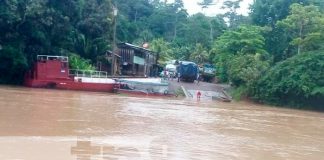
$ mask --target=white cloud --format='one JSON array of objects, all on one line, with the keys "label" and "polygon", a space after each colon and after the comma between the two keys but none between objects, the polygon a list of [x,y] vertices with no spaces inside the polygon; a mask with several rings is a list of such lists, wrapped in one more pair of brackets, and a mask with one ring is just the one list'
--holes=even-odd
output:
[{"label": "white cloud", "polygon": [[[209,8],[202,10],[200,6],[196,4],[199,2],[201,2],[201,0],[183,0],[184,4],[185,7],[190,15],[200,12],[210,16],[215,16],[213,15],[221,14],[225,12],[221,7],[224,1],[225,0],[214,0],[214,4],[215,3],[217,4],[209,7]],[[238,9],[238,13],[244,15],[248,15],[249,11],[249,5],[253,3],[253,0],[242,0],[244,1],[240,3],[241,7],[242,8]],[[173,0],[169,0],[170,2]]]}]

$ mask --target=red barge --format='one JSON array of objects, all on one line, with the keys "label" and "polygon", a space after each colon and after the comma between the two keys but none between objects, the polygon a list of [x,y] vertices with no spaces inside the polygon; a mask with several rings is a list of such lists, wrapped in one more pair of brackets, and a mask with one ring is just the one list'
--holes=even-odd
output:
[{"label": "red barge", "polygon": [[45,88],[51,88],[71,90],[95,91],[108,92],[113,92],[119,90],[119,84],[113,79],[107,77],[107,72],[97,71],[73,70],[69,70],[68,57],[64,56],[59,56],[39,55],[36,62],[31,70],[25,75],[24,85],[28,87]]}]

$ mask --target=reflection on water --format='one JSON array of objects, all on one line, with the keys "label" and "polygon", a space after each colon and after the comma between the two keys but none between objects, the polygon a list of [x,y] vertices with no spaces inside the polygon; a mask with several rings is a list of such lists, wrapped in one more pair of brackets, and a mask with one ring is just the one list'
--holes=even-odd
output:
[{"label": "reflection on water", "polygon": [[77,159],[84,160],[90,160],[91,158],[91,156],[100,155],[101,153],[101,147],[99,146],[93,146],[91,145],[91,141],[87,140],[81,141],[78,140],[76,146],[71,148],[71,153],[72,155],[76,155]]},{"label": "reflection on water", "polygon": [[0,159],[47,160],[81,160],[142,159],[150,160],[175,159],[201,159],[205,160],[226,159],[285,159],[300,160],[304,159],[321,160],[324,154],[324,114],[259,106],[247,103],[224,103],[208,101],[199,102],[187,100],[165,99],[152,99],[145,97],[126,97],[104,93],[82,92],[6,87],[2,86],[0,90]]}]

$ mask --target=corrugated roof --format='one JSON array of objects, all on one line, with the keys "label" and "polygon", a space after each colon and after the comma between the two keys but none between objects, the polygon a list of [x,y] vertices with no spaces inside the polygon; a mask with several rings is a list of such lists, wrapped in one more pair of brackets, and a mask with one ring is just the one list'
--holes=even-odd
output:
[{"label": "corrugated roof", "polygon": [[117,46],[120,47],[127,47],[132,49],[141,51],[147,53],[152,54],[156,53],[152,51],[145,48],[141,47],[128,43],[122,42],[124,43],[118,43]]}]

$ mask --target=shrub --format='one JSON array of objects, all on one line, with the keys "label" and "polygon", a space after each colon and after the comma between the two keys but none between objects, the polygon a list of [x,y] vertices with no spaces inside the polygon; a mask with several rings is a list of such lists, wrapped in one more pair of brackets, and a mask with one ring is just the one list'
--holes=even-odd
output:
[{"label": "shrub", "polygon": [[269,62],[261,60],[260,54],[251,55],[253,54],[244,55],[240,54],[235,57],[233,57],[229,64],[228,73],[228,77],[232,85],[235,87],[233,91],[233,95],[234,99],[239,100],[242,98],[246,98],[250,96],[251,91],[256,83],[264,73],[268,70],[269,66]]},{"label": "shrub", "polygon": [[91,65],[90,60],[85,59],[76,54],[70,54],[69,57],[69,64],[71,69],[88,70],[95,70],[95,67]]},{"label": "shrub", "polygon": [[310,52],[302,54],[297,55],[284,61],[277,64],[258,81],[253,91],[253,98],[259,101],[277,105],[281,105],[294,106],[298,108],[311,109],[324,110],[324,51],[318,51],[316,52]]}]

